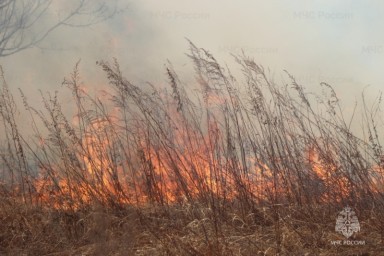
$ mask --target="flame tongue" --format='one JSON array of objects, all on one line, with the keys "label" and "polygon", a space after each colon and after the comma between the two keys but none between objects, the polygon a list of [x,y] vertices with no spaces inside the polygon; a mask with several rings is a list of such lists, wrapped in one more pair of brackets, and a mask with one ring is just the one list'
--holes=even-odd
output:
[{"label": "flame tongue", "polygon": [[[144,204],[154,202],[165,204],[185,200],[199,199],[207,200],[211,197],[233,200],[239,197],[262,202],[277,202],[281,197],[283,201],[295,196],[303,199],[309,191],[315,199],[322,202],[338,202],[349,196],[350,181],[341,172],[333,157],[335,150],[319,150],[314,146],[308,148],[307,152],[303,152],[303,160],[307,154],[309,170],[305,172],[305,177],[296,177],[293,170],[287,170],[287,166],[282,159],[273,159],[266,162],[257,157],[255,152],[239,152],[238,145],[227,138],[228,134],[224,134],[217,119],[219,115],[209,118],[205,125],[197,125],[185,118],[182,112],[168,109],[170,122],[158,129],[155,126],[163,122],[151,113],[145,119],[134,116],[130,124],[116,108],[113,113],[102,118],[95,118],[86,125],[79,144],[75,145],[73,149],[74,161],[70,163],[63,162],[61,167],[48,164],[49,168],[41,169],[41,178],[35,182],[35,187],[38,192],[37,201],[55,208],[76,209],[89,205],[96,201],[108,205]],[[376,179],[373,184],[383,184],[382,180]],[[377,173],[382,172],[382,168],[376,168]],[[202,127],[206,127],[204,132]]]}]

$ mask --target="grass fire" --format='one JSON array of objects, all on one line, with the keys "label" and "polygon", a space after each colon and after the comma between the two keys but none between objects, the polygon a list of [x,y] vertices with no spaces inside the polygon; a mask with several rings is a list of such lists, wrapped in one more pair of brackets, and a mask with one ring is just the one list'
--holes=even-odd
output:
[{"label": "grass fire", "polygon": [[[43,107],[38,109],[21,89],[17,95],[7,86],[7,73],[1,73],[0,110],[1,131],[0,168],[0,254],[15,255],[382,255],[384,248],[384,154],[381,142],[383,124],[380,95],[376,101],[367,101],[364,96],[350,118],[344,115],[341,101],[332,86],[325,81],[320,84],[323,93],[319,95],[309,92],[287,71],[281,72],[286,80],[279,84],[265,68],[244,54],[233,56],[239,68],[236,75],[222,65],[207,51],[190,42],[188,56],[194,69],[195,79],[193,85],[186,85],[170,63],[164,68],[168,85],[164,87],[149,83],[139,85],[127,80],[117,62],[98,61],[97,67],[104,72],[109,83],[104,85],[102,97],[92,93],[82,81],[79,62],[61,85],[72,95],[71,110],[63,109],[59,93],[41,93]],[[343,209],[345,216],[356,216],[343,224],[349,229],[347,235],[335,231],[336,220]],[[20,112],[29,120],[27,130],[17,122]],[[354,127],[361,127],[358,133]]]}]

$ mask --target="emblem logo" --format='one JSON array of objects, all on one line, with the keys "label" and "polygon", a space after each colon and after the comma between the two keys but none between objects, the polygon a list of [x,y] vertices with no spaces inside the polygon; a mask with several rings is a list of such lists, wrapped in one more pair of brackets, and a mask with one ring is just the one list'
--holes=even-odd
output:
[{"label": "emblem logo", "polygon": [[359,232],[360,230],[360,225],[357,217],[355,213],[351,208],[347,206],[340,212],[336,220],[336,222],[335,231],[340,233],[344,235],[347,239],[353,235],[353,233]]}]

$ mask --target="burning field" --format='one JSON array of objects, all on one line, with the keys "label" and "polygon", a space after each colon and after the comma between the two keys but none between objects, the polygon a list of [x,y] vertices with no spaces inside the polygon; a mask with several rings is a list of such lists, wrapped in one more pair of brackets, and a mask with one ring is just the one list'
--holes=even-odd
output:
[{"label": "burning field", "polygon": [[[220,65],[210,53],[190,43],[189,57],[194,66],[196,79],[194,88],[186,85],[169,64],[165,71],[169,84],[165,89],[152,84],[136,85],[124,78],[117,63],[98,62],[109,81],[100,97],[92,95],[82,83],[77,64],[71,76],[62,83],[73,95],[72,114],[63,108],[58,94],[42,94],[44,109],[36,109],[20,90],[23,105],[17,104],[6,83],[6,74],[1,74],[0,113],[1,127],[0,170],[0,254],[13,255],[383,255],[384,245],[383,193],[384,155],[380,141],[383,124],[380,96],[376,102],[367,102],[362,98],[361,109],[355,109],[352,119],[345,117],[338,97],[330,84],[322,83],[323,95],[310,94],[286,71],[287,84],[277,84],[265,69],[246,56],[235,57],[243,76],[235,78],[229,70]],[[20,111],[29,118],[30,127],[20,127],[17,120]],[[355,126],[361,127],[361,134],[352,132]]]}]

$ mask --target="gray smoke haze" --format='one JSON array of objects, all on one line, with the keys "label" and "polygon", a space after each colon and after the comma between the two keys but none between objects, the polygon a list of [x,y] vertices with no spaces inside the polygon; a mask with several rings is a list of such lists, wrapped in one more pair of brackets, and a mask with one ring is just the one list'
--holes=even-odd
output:
[{"label": "gray smoke haze", "polygon": [[[10,89],[20,88],[24,90],[31,100],[38,96],[37,90],[59,90],[62,79],[71,72],[76,62],[81,59],[80,69],[83,81],[87,86],[97,88],[105,84],[105,77],[100,68],[95,64],[97,60],[110,60],[117,58],[126,77],[130,80],[138,83],[148,81],[161,84],[166,80],[164,66],[168,58],[177,70],[188,79],[193,77],[192,64],[185,54],[188,50],[187,38],[200,47],[207,49],[221,62],[236,70],[231,53],[239,54],[243,50],[248,56],[253,56],[257,63],[270,68],[277,82],[288,80],[283,71],[287,70],[310,91],[320,91],[319,83],[325,81],[333,86],[343,102],[346,111],[350,113],[364,88],[370,85],[366,96],[373,99],[383,87],[382,69],[384,62],[384,35],[380,26],[384,20],[384,2],[378,0],[360,1],[344,0],[338,1],[322,0],[296,1],[280,0],[260,1],[241,0],[184,1],[176,0],[158,1],[152,0],[130,1],[119,0],[117,4],[119,12],[110,19],[92,26],[79,28],[73,27],[62,27],[54,31],[38,45],[0,59]],[[45,19],[42,27],[55,20],[62,10],[70,7],[70,2],[55,1],[50,10],[50,16]]]}]

